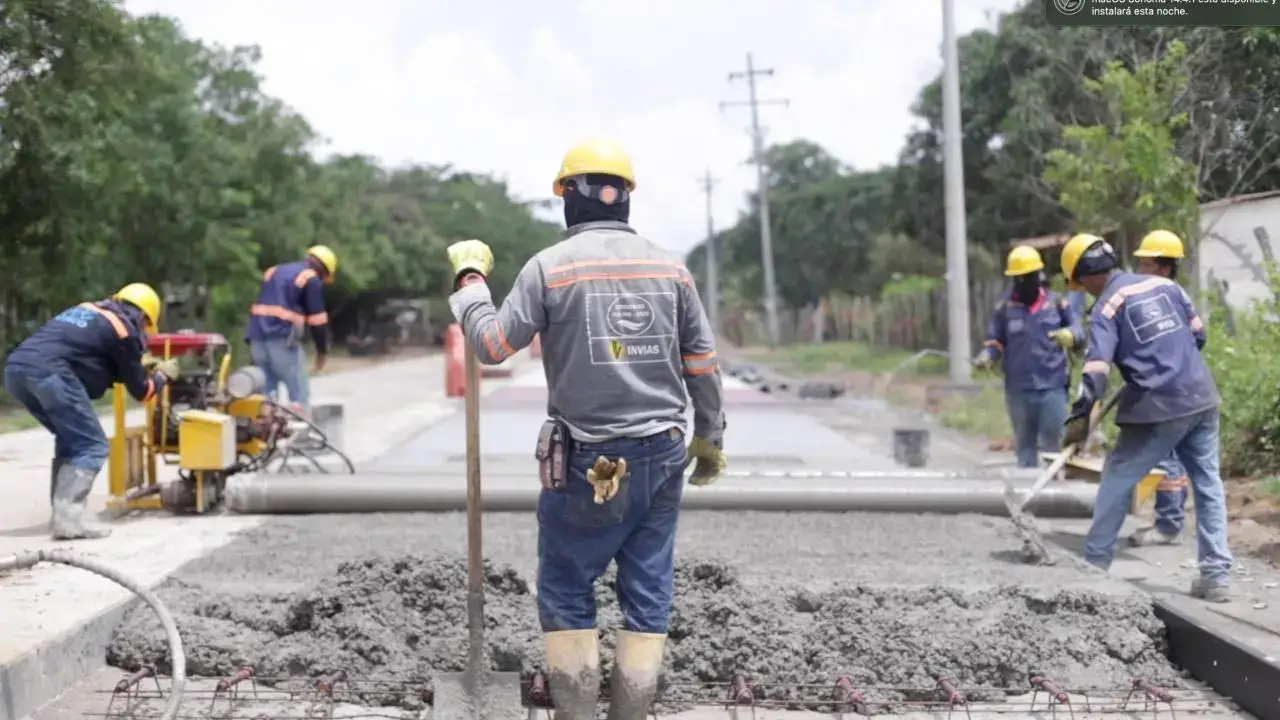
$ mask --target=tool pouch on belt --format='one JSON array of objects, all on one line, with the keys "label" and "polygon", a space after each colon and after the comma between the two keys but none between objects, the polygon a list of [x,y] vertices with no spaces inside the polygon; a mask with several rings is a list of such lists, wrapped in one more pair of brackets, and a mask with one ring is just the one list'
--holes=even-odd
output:
[{"label": "tool pouch on belt", "polygon": [[548,419],[541,427],[538,438],[535,455],[538,461],[541,484],[544,489],[558,491],[565,488],[568,444],[568,429],[560,420]]}]

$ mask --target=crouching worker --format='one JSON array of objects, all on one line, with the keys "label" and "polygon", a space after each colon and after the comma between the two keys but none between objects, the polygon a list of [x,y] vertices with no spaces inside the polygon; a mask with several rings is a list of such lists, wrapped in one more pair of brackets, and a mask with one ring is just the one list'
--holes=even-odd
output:
[{"label": "crouching worker", "polygon": [[178,361],[144,360],[145,334],[154,333],[161,315],[161,299],[150,286],[138,282],[126,286],[109,299],[92,303],[86,302],[61,312],[16,348],[7,359],[4,374],[5,387],[55,439],[50,492],[52,507],[51,534],[55,540],[95,539],[107,537],[111,531],[85,520],[87,499],[96,477],[108,457],[108,441],[93,404],[116,383],[123,383],[135,400],[146,401],[178,373]]},{"label": "crouching worker", "polygon": [[[618,631],[611,683],[609,720],[644,720],[656,693],[673,599],[674,544],[686,464],[697,461],[690,483],[708,486],[724,472],[722,392],[713,335],[687,268],[629,226],[629,198],[636,187],[630,159],[612,142],[591,141],[569,150],[553,183],[553,192],[563,199],[567,230],[563,241],[540,252],[524,265],[500,310],[494,308],[486,281],[494,262],[490,249],[477,239],[456,243],[448,251],[457,286],[450,307],[483,364],[501,363],[540,335],[549,396],[548,416],[536,444],[542,487],[538,508],[538,605],[558,720],[594,720],[601,682],[594,583],[614,561],[624,627]],[[685,412],[690,398],[693,406],[693,440],[685,447]]]},{"label": "crouching worker", "polygon": [[[1185,509],[1189,494],[1189,482],[1184,468],[1175,455],[1171,455],[1155,467],[1165,474],[1157,489],[1154,502],[1154,525],[1139,529],[1130,538],[1130,543],[1136,547],[1155,544],[1170,545],[1178,542],[1185,524],[1186,515]],[[1178,235],[1166,230],[1155,230],[1145,236],[1134,254],[1138,259],[1138,272],[1145,275],[1155,275],[1177,281],[1178,262],[1185,257],[1184,245]],[[1207,337],[1202,333],[1196,336],[1202,350]]]},{"label": "crouching worker", "polygon": [[1078,316],[1072,310],[1067,300],[1044,288],[1043,259],[1033,247],[1019,246],[1009,252],[1005,275],[1011,279],[1011,286],[997,303],[989,322],[985,346],[973,362],[980,369],[989,369],[1002,358],[1006,404],[1015,438],[1015,450],[1019,468],[1039,467],[1039,452],[1055,452],[1060,449],[1068,402],[1068,350],[1079,344],[1083,338]]},{"label": "crouching worker", "polygon": [[1227,543],[1225,493],[1219,471],[1219,390],[1200,352],[1204,336],[1203,324],[1185,291],[1170,279],[1120,271],[1112,246],[1094,235],[1076,235],[1062,250],[1062,268],[1072,286],[1082,287],[1097,298],[1091,316],[1087,355],[1078,395],[1067,422],[1066,443],[1081,440],[1089,433],[1090,413],[1105,393],[1112,364],[1118,365],[1125,384],[1117,406],[1118,440],[1105,462],[1089,530],[1085,539],[1085,560],[1107,570],[1113,561],[1118,536],[1130,506],[1133,490],[1154,466],[1174,453],[1188,473],[1196,510],[1199,574],[1191,586],[1191,595],[1214,602],[1229,601],[1229,573],[1233,561]]}]

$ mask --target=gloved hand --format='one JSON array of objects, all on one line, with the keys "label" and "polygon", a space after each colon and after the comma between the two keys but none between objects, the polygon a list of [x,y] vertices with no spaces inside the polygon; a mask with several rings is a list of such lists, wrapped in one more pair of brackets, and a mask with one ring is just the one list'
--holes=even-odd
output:
[{"label": "gloved hand", "polygon": [[690,484],[697,486],[705,486],[710,485],[720,478],[727,466],[727,459],[722,449],[718,448],[708,439],[695,437],[688,446],[686,465],[696,461],[693,473],[689,480]]},{"label": "gloved hand", "polygon": [[141,359],[142,365],[146,370],[151,371],[155,368],[158,362],[160,362],[160,359],[149,353],[144,353]]},{"label": "gloved hand", "polygon": [[170,380],[176,379],[180,372],[180,367],[178,359],[174,358],[167,360],[157,360],[154,367],[155,371],[163,375]]},{"label": "gloved hand", "polygon": [[1067,328],[1062,328],[1048,332],[1048,337],[1055,343],[1065,350],[1069,350],[1075,346],[1076,342],[1073,332]]},{"label": "gloved hand", "polygon": [[988,371],[994,368],[994,359],[992,354],[986,351],[982,351],[973,359],[972,363],[975,368],[982,371]]},{"label": "gloved hand", "polygon": [[447,255],[454,274],[455,287],[459,278],[468,273],[477,273],[487,278],[494,266],[494,259],[491,249],[482,241],[475,239],[470,239],[451,244],[447,250]]},{"label": "gloved hand", "polygon": [[1088,438],[1091,427],[1091,415],[1096,401],[1090,394],[1084,393],[1074,402],[1067,419],[1064,424],[1064,435],[1063,442],[1064,446],[1077,445],[1085,442]]},{"label": "gloved hand", "polygon": [[586,475],[588,481],[592,486],[595,492],[593,501],[598,505],[607,502],[614,498],[619,491],[620,481],[627,473],[627,464],[625,459],[619,458],[616,462],[610,461],[604,456],[599,456],[592,468],[588,469]]}]

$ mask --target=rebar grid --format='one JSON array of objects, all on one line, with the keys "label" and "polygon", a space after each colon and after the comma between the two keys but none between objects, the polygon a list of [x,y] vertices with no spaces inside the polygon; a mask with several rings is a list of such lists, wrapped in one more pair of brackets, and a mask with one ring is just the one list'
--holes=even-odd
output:
[{"label": "rebar grid", "polygon": [[[1160,687],[1136,677],[1127,686],[1104,688],[1065,688],[1040,673],[1029,673],[1027,685],[1015,688],[959,687],[946,677],[938,677],[932,687],[859,686],[846,674],[827,684],[772,684],[737,675],[729,683],[665,683],[651,715],[654,719],[692,708],[722,708],[730,720],[754,720],[758,711],[806,710],[840,715],[867,716],[888,712],[930,714],[936,717],[961,718],[998,716],[1059,718],[1066,720],[1113,716],[1173,719],[1231,712],[1231,701],[1208,690]],[[251,668],[245,668],[225,678],[189,678],[180,719],[189,720],[312,720],[317,718],[355,720],[397,720],[425,718],[435,700],[431,679],[349,678],[343,670],[318,678],[256,677]],[[107,709],[82,713],[80,717],[140,720],[156,717],[166,696],[166,679],[145,668],[122,679],[110,690],[97,691],[94,705]],[[545,675],[539,671],[523,682],[522,699],[532,719],[549,720],[554,704]],[[608,703],[607,693],[602,694],[601,703]]]}]

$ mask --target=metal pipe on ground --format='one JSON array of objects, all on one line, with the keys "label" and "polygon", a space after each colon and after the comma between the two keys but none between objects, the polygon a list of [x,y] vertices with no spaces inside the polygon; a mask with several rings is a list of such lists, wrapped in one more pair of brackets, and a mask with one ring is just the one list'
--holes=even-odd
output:
[{"label": "metal pipe on ground", "polygon": [[[1003,482],[995,480],[965,480],[914,478],[909,476],[895,479],[819,485],[792,480],[772,486],[736,487],[729,485],[685,489],[682,507],[686,510],[832,512],[864,511],[954,514],[969,513],[1008,517]],[[424,483],[421,477],[402,475],[297,476],[273,475],[233,478],[227,488],[227,504],[235,512],[249,514],[370,513],[393,512],[437,512],[464,511],[467,507],[467,493],[462,484],[447,486]],[[1026,508],[1038,517],[1088,518],[1091,514],[1097,486],[1084,483],[1064,482],[1043,489]],[[509,485],[485,488],[483,505],[486,512],[534,512],[541,489],[532,478],[526,487]]]}]

